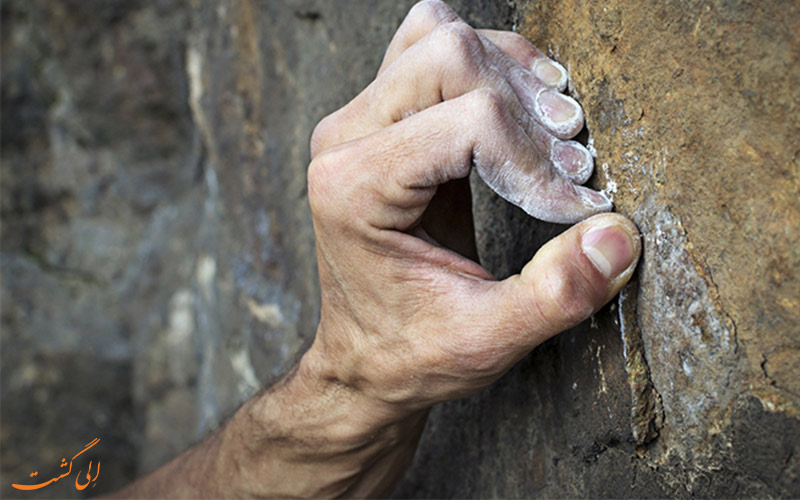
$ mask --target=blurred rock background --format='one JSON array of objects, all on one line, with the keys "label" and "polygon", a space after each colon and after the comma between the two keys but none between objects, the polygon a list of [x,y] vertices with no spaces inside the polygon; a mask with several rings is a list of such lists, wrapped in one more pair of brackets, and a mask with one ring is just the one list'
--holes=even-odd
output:
[{"label": "blurred rock background", "polygon": [[[167,461],[221,423],[238,405],[285,371],[313,338],[319,307],[313,237],[305,187],[309,135],[318,119],[344,104],[373,78],[384,49],[412,2],[266,1],[2,0],[0,176],[1,238],[0,497],[81,497],[68,480],[25,494],[9,486],[36,470],[51,478],[60,460],[100,437],[92,452],[103,468],[92,495],[114,489]],[[635,219],[644,235],[644,259],[634,283],[613,303],[589,321],[541,346],[487,392],[434,409],[414,465],[396,491],[398,497],[664,496],[759,497],[800,496],[800,168],[799,163],[800,12],[796,2],[696,1],[630,5],[624,2],[462,0],[451,3],[474,26],[519,30],[572,71],[571,92],[587,109],[585,140],[597,150],[597,172],[590,183],[612,194],[618,210]],[[564,228],[535,222],[473,180],[478,242],[483,263],[499,277],[517,272],[538,246]]]}]

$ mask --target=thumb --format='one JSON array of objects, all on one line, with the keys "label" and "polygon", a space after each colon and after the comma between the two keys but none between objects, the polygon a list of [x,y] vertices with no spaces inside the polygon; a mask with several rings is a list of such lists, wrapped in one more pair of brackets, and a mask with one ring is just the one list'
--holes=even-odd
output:
[{"label": "thumb", "polygon": [[[496,335],[495,341],[502,343],[511,342],[517,350],[527,351],[556,334],[585,320],[614,296],[630,278],[638,261],[641,247],[638,230],[630,220],[620,214],[600,214],[579,223],[544,245],[524,268],[520,274],[499,282],[492,283],[483,298],[482,303],[493,308],[495,313],[486,317],[492,318],[493,325],[484,325],[483,334]],[[498,318],[498,310],[502,316]]]}]

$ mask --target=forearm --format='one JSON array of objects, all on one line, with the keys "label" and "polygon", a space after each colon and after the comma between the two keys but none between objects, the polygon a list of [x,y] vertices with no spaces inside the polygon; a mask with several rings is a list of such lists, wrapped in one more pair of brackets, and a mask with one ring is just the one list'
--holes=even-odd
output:
[{"label": "forearm", "polygon": [[218,488],[211,479],[215,466],[215,462],[220,454],[220,448],[225,427],[216,431],[213,435],[156,470],[122,489],[103,498],[197,498],[219,496]]},{"label": "forearm", "polygon": [[226,424],[209,438],[154,472],[117,493],[117,497],[284,497],[322,497],[347,496],[363,497],[387,495],[412,458],[428,411],[400,413],[331,378],[314,352],[309,352],[293,370],[279,382],[242,406]]}]

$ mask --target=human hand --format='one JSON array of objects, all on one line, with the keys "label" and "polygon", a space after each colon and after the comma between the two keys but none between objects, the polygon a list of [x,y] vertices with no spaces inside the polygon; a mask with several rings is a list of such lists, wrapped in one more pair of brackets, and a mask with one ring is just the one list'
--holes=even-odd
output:
[{"label": "human hand", "polygon": [[583,114],[577,102],[559,93],[566,85],[567,73],[516,33],[473,30],[442,2],[430,1],[415,5],[391,42],[377,78],[348,105],[324,119],[313,133],[308,193],[314,218],[322,293],[321,321],[315,343],[302,361],[312,374],[346,388],[363,403],[363,424],[384,425],[437,403],[470,394],[492,383],[537,344],[587,318],[619,291],[634,269],[640,250],[637,229],[624,217],[613,214],[598,215],[578,224],[545,245],[519,274],[499,282],[474,261],[474,242],[466,178],[473,167],[493,190],[537,218],[554,222],[575,222],[612,208],[605,196],[581,185],[592,174],[592,158],[581,144],[569,140],[583,127]]},{"label": "human hand", "polygon": [[567,72],[515,33],[473,30],[442,2],[429,0],[414,7],[391,42],[377,77],[356,99],[318,124],[311,142],[313,160],[309,170],[309,197],[314,218],[322,294],[321,320],[314,344],[287,377],[246,403],[214,436],[118,493],[122,497],[287,497],[386,496],[411,460],[430,405],[476,392],[495,380],[538,344],[585,319],[617,293],[633,272],[641,249],[634,224],[618,214],[602,214],[584,220],[543,246],[519,274],[498,282],[477,263],[467,177],[473,167],[491,188],[535,217],[554,222],[575,222],[612,208],[604,196],[580,185],[592,174],[592,156],[572,138],[584,124],[579,104],[559,93],[566,86]]}]

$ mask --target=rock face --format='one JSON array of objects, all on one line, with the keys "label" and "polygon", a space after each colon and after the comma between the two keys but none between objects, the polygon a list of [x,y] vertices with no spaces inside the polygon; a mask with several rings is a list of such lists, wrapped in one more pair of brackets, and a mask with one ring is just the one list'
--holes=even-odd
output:
[{"label": "rock face", "polygon": [[[103,472],[92,495],[110,490],[155,467],[207,434],[241,403],[288,368],[312,338],[319,311],[313,235],[305,188],[309,136],[317,120],[347,102],[372,79],[387,42],[413,2],[342,3],[308,0],[292,2],[53,2],[20,0],[2,2],[2,428],[2,498],[20,496],[10,485],[78,450],[96,435]],[[590,183],[605,190],[642,231],[645,255],[633,283],[596,317],[540,346],[486,392],[434,409],[415,461],[395,493],[397,497],[666,496],[799,496],[800,492],[800,154],[800,7],[791,2],[661,2],[656,6],[579,0],[496,3],[463,0],[452,5],[475,26],[518,30],[571,70],[570,91],[587,109],[586,141],[596,150],[597,171]],[[472,182],[479,253],[485,266],[500,277],[517,272],[537,248],[565,227],[537,222],[493,194],[476,177]],[[60,483],[38,491],[43,496],[75,497],[75,487]]]},{"label": "rock face", "polygon": [[[587,109],[588,139],[597,151],[597,171],[591,183],[613,196],[617,210],[631,217],[642,231],[645,254],[636,278],[617,301],[593,319],[537,349],[488,392],[439,408],[426,432],[415,466],[398,496],[797,496],[800,491],[800,301],[800,224],[800,166],[795,138],[800,130],[799,7],[787,4],[756,5],[745,2],[666,2],[654,7],[616,2],[546,1],[518,3],[516,28],[571,70],[571,92]],[[482,262],[500,277],[519,270],[538,244],[560,229],[532,222],[483,189],[478,191],[477,226]],[[431,476],[459,481],[429,481]]]}]

